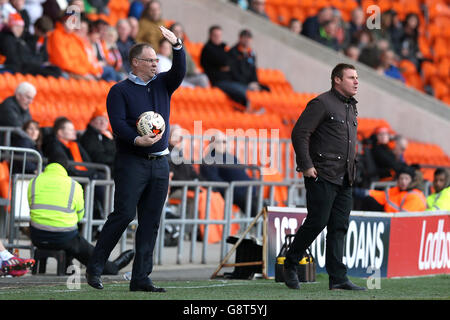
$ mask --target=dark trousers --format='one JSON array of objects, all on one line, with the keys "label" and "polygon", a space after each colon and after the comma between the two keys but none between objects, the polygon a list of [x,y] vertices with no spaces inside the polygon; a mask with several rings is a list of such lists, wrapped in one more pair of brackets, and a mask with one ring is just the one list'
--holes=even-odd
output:
[{"label": "dark trousers", "polygon": [[[66,262],[70,262],[73,257],[86,266],[94,250],[94,246],[85,239],[79,235],[76,235],[75,237],[69,240],[60,243],[37,240],[31,237],[32,242],[37,248],[47,250],[64,250],[66,253]],[[118,274],[118,270],[117,265],[112,262],[107,261],[103,270],[103,274],[108,275],[114,275]]]},{"label": "dark trousers", "polygon": [[318,177],[318,179],[310,178],[305,178],[306,196],[308,214],[302,226],[298,229],[292,244],[286,255],[286,265],[296,265],[305,251],[322,231],[327,226],[326,247],[326,269],[329,275],[329,283],[336,284],[347,281],[347,267],[342,263],[344,248],[344,242],[349,223],[349,217],[352,206],[352,194],[351,187],[346,183],[342,186],[336,185]]},{"label": "dark trousers", "polygon": [[166,156],[151,160],[131,154],[117,153],[114,166],[115,193],[114,198],[114,211],[109,215],[101,232],[94,251],[87,268],[87,272],[94,275],[100,275],[110,254],[131,221],[135,218],[137,210],[138,227],[136,233],[135,254],[132,271],[132,282],[139,284],[146,284],[151,280],[147,277],[153,270],[153,252],[157,237],[161,213],[166,199],[169,182],[169,164]]}]

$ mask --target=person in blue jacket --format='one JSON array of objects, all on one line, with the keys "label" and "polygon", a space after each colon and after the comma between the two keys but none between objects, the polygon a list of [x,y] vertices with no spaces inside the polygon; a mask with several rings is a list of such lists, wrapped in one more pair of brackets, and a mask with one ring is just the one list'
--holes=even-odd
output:
[{"label": "person in blue jacket", "polygon": [[[137,206],[138,227],[136,233],[135,255],[129,291],[165,292],[165,289],[154,286],[149,276],[153,268],[153,252],[158,232],[161,213],[166,199],[169,185],[168,140],[170,130],[169,121],[171,96],[180,85],[186,73],[185,52],[181,41],[169,30],[161,26],[162,35],[173,45],[173,64],[169,71],[156,74],[158,60],[154,49],[148,43],[138,43],[130,49],[129,60],[132,70],[127,79],[112,86],[107,97],[107,110],[113,132],[115,136],[117,153],[114,164],[114,180],[115,184],[114,211],[108,216],[86,270],[87,284],[97,289],[103,289],[101,274],[108,257],[129,224],[135,218]],[[161,114],[165,121],[166,129],[162,135],[151,134],[140,136],[137,131],[136,122],[139,116],[146,111],[153,111]]]}]

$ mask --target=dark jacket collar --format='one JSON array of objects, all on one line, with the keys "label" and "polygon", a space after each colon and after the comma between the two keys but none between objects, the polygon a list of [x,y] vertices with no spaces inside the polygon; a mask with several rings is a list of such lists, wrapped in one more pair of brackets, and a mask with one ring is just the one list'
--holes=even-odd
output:
[{"label": "dark jacket collar", "polygon": [[337,89],[331,88],[331,92],[343,102],[346,103],[350,104],[355,105],[359,102],[353,97],[348,98],[343,95],[336,90]]}]

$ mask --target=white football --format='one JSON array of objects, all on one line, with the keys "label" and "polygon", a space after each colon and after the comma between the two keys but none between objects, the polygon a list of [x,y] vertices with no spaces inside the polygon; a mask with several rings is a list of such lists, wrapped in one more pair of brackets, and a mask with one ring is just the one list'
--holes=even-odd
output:
[{"label": "white football", "polygon": [[152,111],[148,111],[141,114],[137,120],[136,124],[138,133],[142,136],[147,135],[151,133],[158,134],[163,134],[165,130],[165,122],[163,117],[159,113]]}]

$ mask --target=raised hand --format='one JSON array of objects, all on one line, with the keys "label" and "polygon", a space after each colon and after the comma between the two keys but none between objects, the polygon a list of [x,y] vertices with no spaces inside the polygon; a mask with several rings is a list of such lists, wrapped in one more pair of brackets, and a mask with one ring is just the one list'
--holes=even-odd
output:
[{"label": "raised hand", "polygon": [[163,26],[158,27],[160,28],[162,34],[172,45],[176,45],[177,41],[177,38],[173,32]]}]

